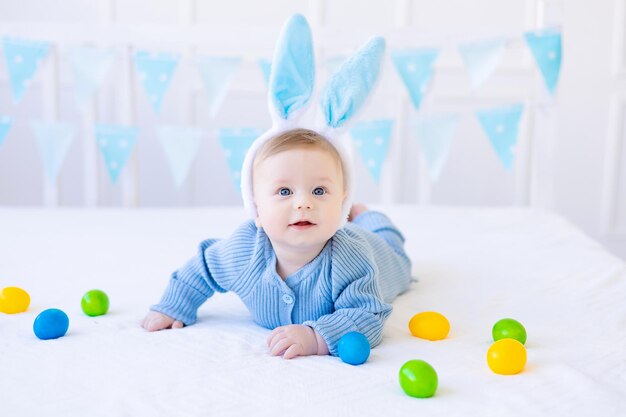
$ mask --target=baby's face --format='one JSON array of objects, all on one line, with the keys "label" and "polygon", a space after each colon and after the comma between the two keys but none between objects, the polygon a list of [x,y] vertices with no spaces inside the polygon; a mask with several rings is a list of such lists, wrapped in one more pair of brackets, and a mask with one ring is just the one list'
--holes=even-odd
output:
[{"label": "baby's face", "polygon": [[342,222],[341,214],[345,193],[340,163],[329,152],[315,148],[299,147],[275,154],[258,163],[253,170],[254,199],[257,207],[258,216],[256,220],[257,226],[262,227],[274,245],[281,245],[283,249],[302,251],[321,248],[335,233]]}]

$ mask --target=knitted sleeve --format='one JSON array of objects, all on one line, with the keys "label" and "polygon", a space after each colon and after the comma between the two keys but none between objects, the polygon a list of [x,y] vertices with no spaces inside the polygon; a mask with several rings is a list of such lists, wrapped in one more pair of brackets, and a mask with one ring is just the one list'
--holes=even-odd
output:
[{"label": "knitted sleeve", "polygon": [[160,312],[181,321],[186,325],[194,324],[197,319],[197,309],[216,292],[224,292],[229,291],[233,281],[244,268],[250,260],[255,247],[256,237],[256,228],[252,221],[248,221],[238,228],[232,236],[224,240],[212,239],[205,240],[199,244],[198,254],[171,275],[170,281],[159,303],[150,307],[151,310]]}]

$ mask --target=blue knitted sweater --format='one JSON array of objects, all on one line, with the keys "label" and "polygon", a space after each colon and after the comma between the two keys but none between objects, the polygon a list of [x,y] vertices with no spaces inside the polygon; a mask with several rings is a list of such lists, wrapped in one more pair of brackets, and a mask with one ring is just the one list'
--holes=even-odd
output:
[{"label": "blue knitted sweater", "polygon": [[288,324],[302,324],[310,326],[324,338],[332,355],[337,355],[337,344],[342,335],[352,331],[362,332],[373,347],[380,343],[384,322],[393,309],[390,304],[396,296],[407,289],[411,280],[411,262],[403,250],[404,238],[383,213],[367,211],[336,232],[316,258],[283,280],[276,272],[276,257],[268,236],[250,220],[244,223],[227,239],[209,239],[201,242],[198,254],[180,269],[173,273],[169,284],[160,302],[150,308],[189,324],[196,322],[198,308],[216,292],[233,291],[240,297],[258,324],[269,329]]}]

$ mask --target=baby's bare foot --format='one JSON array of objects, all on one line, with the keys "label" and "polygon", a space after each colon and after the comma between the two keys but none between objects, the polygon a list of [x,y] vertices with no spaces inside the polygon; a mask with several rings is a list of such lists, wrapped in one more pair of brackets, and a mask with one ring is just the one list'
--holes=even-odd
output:
[{"label": "baby's bare foot", "polygon": [[367,211],[368,211],[368,208],[364,204],[356,203],[352,205],[349,215],[348,220],[349,221],[353,221],[354,218]]}]

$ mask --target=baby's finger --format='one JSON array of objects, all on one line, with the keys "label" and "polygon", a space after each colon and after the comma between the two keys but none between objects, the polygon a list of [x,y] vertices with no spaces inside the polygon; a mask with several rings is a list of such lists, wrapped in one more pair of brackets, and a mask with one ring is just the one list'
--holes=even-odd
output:
[{"label": "baby's finger", "polygon": [[284,352],[283,359],[291,359],[301,355],[303,349],[301,343],[297,343],[292,345]]},{"label": "baby's finger", "polygon": [[183,328],[184,326],[183,322],[176,320],[172,325],[172,329],[176,329]]},{"label": "baby's finger", "polygon": [[274,329],[268,336],[267,341],[267,345],[270,346],[272,345],[272,341],[275,337],[277,335],[283,332],[284,328],[284,327],[281,326]]},{"label": "baby's finger", "polygon": [[273,356],[277,356],[280,355],[286,350],[293,344],[292,340],[288,338],[284,338],[276,343],[271,350],[270,354]]},{"label": "baby's finger", "polygon": [[270,349],[272,348],[281,340],[288,337],[289,336],[287,333],[283,332],[279,332],[271,339],[268,345]]}]

